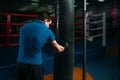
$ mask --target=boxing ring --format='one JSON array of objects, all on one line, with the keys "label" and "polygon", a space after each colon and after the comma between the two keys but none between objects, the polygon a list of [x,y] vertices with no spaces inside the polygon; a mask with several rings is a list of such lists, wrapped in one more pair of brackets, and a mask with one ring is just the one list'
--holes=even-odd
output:
[{"label": "boxing ring", "polygon": [[[31,20],[39,17],[37,16],[39,15],[33,14],[20,14],[4,13],[0,13],[0,19],[1,17],[0,21],[1,19],[0,24],[0,35],[1,41],[0,46],[18,46],[18,42],[14,43],[16,42],[11,42],[11,39],[9,38],[14,37],[19,37],[19,29],[25,22],[26,21]],[[106,42],[106,27],[105,27],[106,25],[105,16],[106,18],[105,13],[104,11],[103,13],[91,15],[87,18],[87,40],[92,41],[94,38],[102,36],[102,45],[105,46]],[[83,25],[82,22],[75,22],[75,26],[79,26],[79,30],[78,28],[76,29],[75,27],[75,34],[76,34],[79,36],[75,36],[75,40],[78,41],[83,38],[83,35],[79,35],[80,34],[84,34],[81,32],[83,32],[83,28],[81,28],[82,26],[80,25]],[[94,33],[94,34],[91,32],[97,31],[99,30],[103,30],[102,31],[101,33]],[[81,19],[84,17],[80,16],[75,16],[75,19]],[[97,24],[101,23],[100,24],[102,25],[94,26]],[[101,18],[101,20],[97,20],[100,16]],[[54,24],[51,24],[51,27],[54,27]],[[54,16],[51,17],[54,18]],[[93,26],[95,27],[92,27]]]},{"label": "boxing ring", "polygon": [[[88,41],[89,40],[92,40],[97,37],[102,36],[102,46],[105,46],[106,44],[106,16],[104,11],[103,13],[91,15],[90,16],[89,21],[90,19],[89,23],[90,21],[90,24],[87,28],[89,29],[88,34],[88,36],[90,35],[90,36],[91,37],[88,37]],[[91,34],[91,32],[98,31],[101,30],[103,31],[100,33],[93,34],[92,37],[90,34]],[[100,19],[100,17],[101,17],[101,18]],[[93,19],[92,20],[92,18],[93,18]],[[97,24],[99,25],[96,25]],[[94,26],[94,27],[93,28],[93,26]]]},{"label": "boxing ring", "polygon": [[[37,18],[38,18],[38,15],[34,14],[21,14],[5,13],[0,13],[0,43],[0,47],[6,47],[4,46],[10,47],[14,47],[14,46],[18,47],[19,31],[20,27],[27,21]],[[92,48],[94,48],[99,46],[100,49],[95,50],[93,50],[101,53],[101,48],[102,50],[106,45],[106,15],[105,12],[98,14],[93,14],[88,16],[87,19],[87,26],[86,28],[87,36],[86,36],[88,48],[92,46]],[[75,60],[75,65],[79,64],[79,61],[76,60],[80,60],[81,56],[82,58],[83,40],[83,24],[82,22],[78,22],[78,20],[80,21],[84,18],[81,16],[75,16],[75,25],[77,28],[75,27],[74,31],[75,33],[75,53],[74,55],[76,59]],[[44,61],[43,62],[45,69],[45,74],[47,74],[53,72],[53,65],[47,65],[49,64],[53,64],[53,55],[54,51],[52,51],[52,47],[49,44],[49,42],[47,42],[45,48],[43,49],[44,53],[43,57]],[[88,49],[87,54],[88,56],[86,57],[95,57],[94,55],[100,56],[98,54],[92,50],[90,53]],[[15,64],[11,64],[6,62],[6,65],[1,67],[0,68],[1,69],[13,67],[15,66]],[[52,23],[50,29],[54,30],[55,25],[53,24]],[[51,16],[53,20],[56,17],[52,16]],[[14,56],[15,60],[17,59]],[[47,67],[49,66],[49,68]],[[95,54],[92,54],[93,53]],[[92,56],[89,56],[90,55]]]},{"label": "boxing ring", "polygon": [[[13,38],[15,38],[19,37],[19,30],[20,26],[22,26],[25,22],[26,21],[33,19],[38,17],[38,15],[26,14],[19,14],[5,13],[0,12],[0,19],[1,17],[0,21],[1,19],[0,24],[0,37],[2,41],[1,40],[0,46],[18,46],[18,42],[18,40],[14,40]],[[17,42],[11,42],[13,41],[17,41]]]}]

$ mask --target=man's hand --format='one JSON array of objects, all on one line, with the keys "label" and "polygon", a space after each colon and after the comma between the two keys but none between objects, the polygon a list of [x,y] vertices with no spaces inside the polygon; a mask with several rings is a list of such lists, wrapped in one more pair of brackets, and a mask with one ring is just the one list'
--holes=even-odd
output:
[{"label": "man's hand", "polygon": [[62,45],[59,45],[56,41],[55,39],[52,43],[54,47],[57,51],[59,53],[63,52],[65,49]]}]

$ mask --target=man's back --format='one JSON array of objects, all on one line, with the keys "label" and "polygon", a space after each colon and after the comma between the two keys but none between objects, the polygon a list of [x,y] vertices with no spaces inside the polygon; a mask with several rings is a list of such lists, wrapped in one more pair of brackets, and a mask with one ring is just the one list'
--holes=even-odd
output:
[{"label": "man's back", "polygon": [[46,27],[42,21],[40,21],[36,20],[36,21],[29,23],[25,24],[21,29],[20,33],[20,37],[19,44],[20,42],[19,50],[19,54],[18,61],[26,63],[35,64],[41,64],[42,62],[42,48],[45,43],[48,39],[51,34],[52,34],[52,37],[54,37],[51,31],[52,30],[50,30]]}]

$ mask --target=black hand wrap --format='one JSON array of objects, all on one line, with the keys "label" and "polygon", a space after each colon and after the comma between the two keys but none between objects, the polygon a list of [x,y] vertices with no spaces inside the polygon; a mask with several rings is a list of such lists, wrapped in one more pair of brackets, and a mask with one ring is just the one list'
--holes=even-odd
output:
[{"label": "black hand wrap", "polygon": [[64,45],[64,51],[68,50],[69,48],[69,44],[66,42]]}]

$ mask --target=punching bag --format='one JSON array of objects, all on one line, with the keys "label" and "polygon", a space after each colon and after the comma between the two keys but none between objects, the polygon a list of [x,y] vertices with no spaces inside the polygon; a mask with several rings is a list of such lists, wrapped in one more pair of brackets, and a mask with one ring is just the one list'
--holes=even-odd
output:
[{"label": "punching bag", "polygon": [[56,22],[58,22],[57,29],[58,33],[57,31],[57,39],[58,43],[62,44],[60,45],[66,45],[67,43],[68,47],[67,47],[64,52],[60,53],[55,53],[54,58],[54,80],[73,80],[73,75],[74,59],[74,0],[59,0],[57,4],[56,10],[57,16],[56,18],[58,18]]}]

